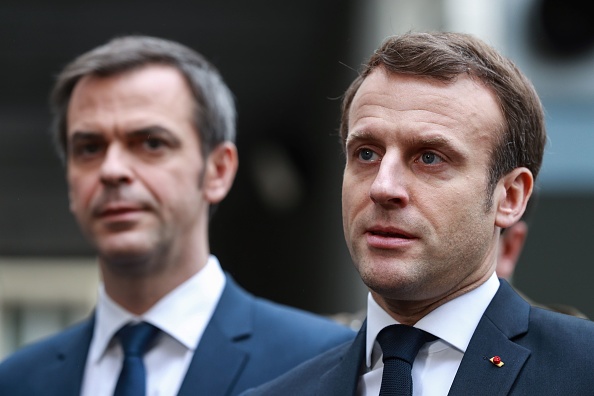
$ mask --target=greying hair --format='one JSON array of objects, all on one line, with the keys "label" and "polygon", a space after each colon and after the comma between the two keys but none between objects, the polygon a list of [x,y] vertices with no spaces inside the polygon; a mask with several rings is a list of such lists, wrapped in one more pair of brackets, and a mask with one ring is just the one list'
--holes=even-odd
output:
[{"label": "greying hair", "polygon": [[364,80],[377,68],[383,68],[386,72],[428,77],[447,82],[454,82],[457,76],[465,74],[480,81],[494,93],[504,118],[504,125],[493,127],[498,135],[492,151],[487,190],[487,207],[491,207],[493,190],[501,177],[518,167],[527,167],[536,179],[542,163],[546,138],[543,108],[534,87],[512,62],[482,41],[468,34],[436,32],[433,33],[408,33],[387,38],[371,57],[359,75],[350,86],[343,97],[340,131],[343,149],[348,134],[349,110],[355,95]]},{"label": "greying hair", "polygon": [[67,127],[67,112],[72,93],[79,80],[88,75],[105,77],[155,64],[172,66],[181,72],[187,82],[195,101],[194,110],[194,124],[201,142],[202,154],[205,158],[216,146],[224,141],[235,141],[236,129],[236,111],[233,96],[216,68],[197,52],[179,43],[159,38],[144,36],[124,36],[112,40],[78,57],[59,74],[52,92],[50,101],[53,118],[52,135],[59,155],[65,160],[68,152]]}]

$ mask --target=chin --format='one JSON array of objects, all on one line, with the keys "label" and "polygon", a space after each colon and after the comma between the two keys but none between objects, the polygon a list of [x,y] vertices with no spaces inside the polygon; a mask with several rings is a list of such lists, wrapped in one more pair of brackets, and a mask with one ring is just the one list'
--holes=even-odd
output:
[{"label": "chin", "polygon": [[134,248],[129,246],[121,249],[104,249],[99,252],[99,256],[102,266],[112,274],[123,277],[141,277],[150,275],[158,271],[159,264],[162,264],[162,260],[155,260],[155,255],[153,249],[139,248]]},{"label": "chin", "polygon": [[387,263],[381,263],[384,265],[378,265],[371,267],[359,268],[359,272],[362,280],[370,290],[384,297],[405,300],[409,299],[416,295],[419,288],[422,287],[424,282],[419,278],[419,274],[415,271],[411,269],[407,269],[404,265],[387,265]]},{"label": "chin", "polygon": [[98,241],[96,247],[100,256],[106,259],[118,261],[127,261],[125,260],[136,261],[139,259],[146,259],[155,250],[153,244],[149,243],[147,236],[131,235],[123,235],[121,236],[115,236]]}]

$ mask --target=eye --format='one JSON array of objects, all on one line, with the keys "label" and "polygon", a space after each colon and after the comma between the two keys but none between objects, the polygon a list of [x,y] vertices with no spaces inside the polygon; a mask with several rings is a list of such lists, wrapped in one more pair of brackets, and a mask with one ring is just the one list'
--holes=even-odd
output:
[{"label": "eye", "polygon": [[104,145],[99,142],[82,142],[73,144],[72,151],[74,157],[81,158],[88,158],[95,157],[103,151]]},{"label": "eye", "polygon": [[438,155],[432,152],[425,152],[421,154],[420,159],[424,164],[431,165],[439,164],[439,163],[443,162],[443,159]]},{"label": "eye", "polygon": [[359,150],[357,154],[359,159],[366,162],[378,161],[379,159],[379,155],[372,150],[367,148],[363,148]]},{"label": "eye", "polygon": [[91,154],[95,154],[99,152],[101,148],[99,144],[97,143],[91,143],[83,145],[78,150],[82,153]]},{"label": "eye", "polygon": [[143,142],[143,146],[149,150],[149,151],[153,151],[158,150],[165,146],[166,145],[164,141],[158,138],[153,138],[155,137],[148,136]]}]

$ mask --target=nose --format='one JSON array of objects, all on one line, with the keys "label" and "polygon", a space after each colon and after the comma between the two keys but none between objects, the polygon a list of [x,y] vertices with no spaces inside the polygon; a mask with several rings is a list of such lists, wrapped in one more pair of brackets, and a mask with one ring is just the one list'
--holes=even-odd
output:
[{"label": "nose", "polygon": [[113,186],[130,183],[132,179],[132,171],[130,166],[130,162],[126,155],[125,149],[121,148],[119,144],[111,144],[107,149],[104,159],[101,165],[100,174],[101,182],[106,185]]},{"label": "nose", "polygon": [[409,195],[406,180],[406,167],[397,159],[384,156],[379,165],[378,171],[372,184],[370,190],[370,197],[373,202],[379,205],[386,206],[399,206],[403,207],[407,205],[409,201]]}]

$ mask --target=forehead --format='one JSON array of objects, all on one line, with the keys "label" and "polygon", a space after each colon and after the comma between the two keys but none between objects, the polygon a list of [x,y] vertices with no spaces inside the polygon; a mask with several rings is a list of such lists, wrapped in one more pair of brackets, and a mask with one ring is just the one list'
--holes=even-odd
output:
[{"label": "forehead", "polygon": [[348,142],[353,132],[382,128],[397,132],[404,127],[418,131],[427,131],[446,132],[459,139],[471,139],[480,142],[488,141],[493,142],[495,137],[502,130],[503,116],[494,93],[480,82],[465,75],[460,76],[452,82],[444,82],[428,77],[391,73],[379,67],[371,73],[363,82],[354,97],[349,112]]},{"label": "forehead", "polygon": [[193,96],[183,75],[175,67],[164,65],[149,65],[108,76],[86,75],[74,87],[68,109],[67,120],[70,127],[81,118],[100,111],[104,114],[132,114],[136,111],[152,111],[156,114],[167,112],[174,116],[181,112],[185,115],[190,111],[193,101]]}]

